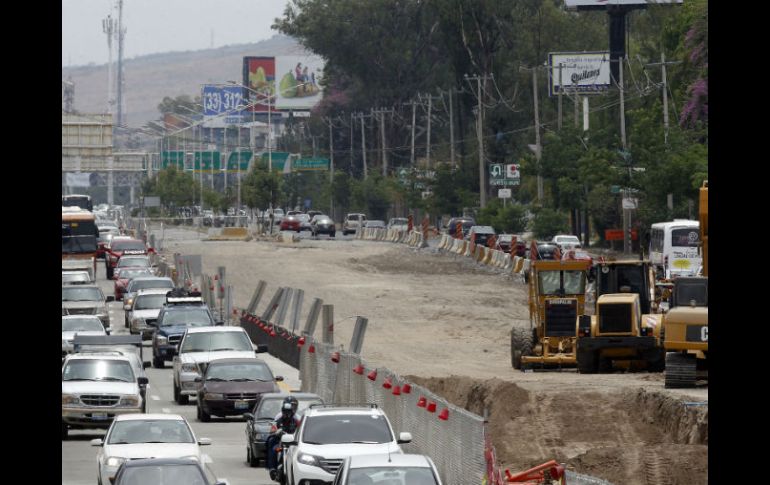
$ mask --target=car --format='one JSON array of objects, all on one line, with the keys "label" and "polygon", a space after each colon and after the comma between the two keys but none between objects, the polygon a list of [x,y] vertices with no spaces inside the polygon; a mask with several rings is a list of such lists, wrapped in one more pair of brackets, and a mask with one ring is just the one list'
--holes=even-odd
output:
[{"label": "car", "polygon": [[283,435],[280,442],[284,448],[284,469],[288,483],[331,483],[345,458],[353,455],[376,454],[383,453],[398,454],[403,453],[399,444],[412,442],[412,435],[407,432],[400,433],[397,439],[385,413],[375,403],[365,407],[326,405],[321,406],[315,405],[306,410],[299,427],[294,435]]},{"label": "car", "polygon": [[524,238],[520,236],[514,236],[516,237],[514,246],[511,250],[512,256],[516,256],[524,258],[527,254],[528,245]]},{"label": "car", "polygon": [[158,317],[157,326],[152,338],[153,358],[152,362],[154,368],[165,368],[165,361],[171,361],[177,352],[177,347],[188,327],[201,327],[223,325],[223,322],[215,320],[210,310],[199,296],[193,296],[181,297],[173,296],[173,292],[169,292],[172,296],[167,295],[166,303],[160,311]]},{"label": "car", "polygon": [[510,234],[500,234],[497,238],[496,249],[497,249],[506,253],[510,253],[512,248],[514,236]]},{"label": "car", "polygon": [[85,284],[92,283],[91,277],[88,271],[78,270],[74,271],[62,271],[62,285],[69,284]]},{"label": "car", "polygon": [[346,235],[350,233],[356,233],[359,228],[364,226],[367,219],[365,214],[357,213],[351,213],[347,214],[343,223],[342,228],[343,235]]},{"label": "car", "polygon": [[[140,256],[128,255],[120,258],[120,259],[113,268],[113,279],[115,270],[129,267],[136,268],[145,268],[152,269],[153,267],[149,257],[145,256]],[[151,270],[150,274],[153,274]]]},{"label": "car", "polygon": [[580,249],[572,249],[563,252],[562,257],[562,261],[575,260],[588,261],[592,266],[593,262],[593,258],[589,253],[584,250]]},{"label": "car", "polygon": [[530,244],[536,244],[536,260],[556,260],[558,255],[559,255],[560,251],[557,245],[551,242],[547,242],[537,243],[534,242]]},{"label": "car", "polygon": [[311,404],[323,404],[321,397],[312,393],[279,393],[266,393],[261,395],[251,411],[242,415],[247,419],[246,427],[247,449],[246,461],[252,467],[257,467],[260,460],[266,460],[266,441],[271,431],[272,424],[281,411],[281,406],[285,398],[289,396],[295,397],[298,401],[297,415],[301,415]]},{"label": "car", "polygon": [[331,237],[335,237],[336,233],[336,226],[333,220],[327,216],[321,215],[316,215],[311,222],[312,231],[312,235],[316,237],[320,234],[327,234]]},{"label": "car", "polygon": [[131,335],[142,335],[143,340],[149,340],[157,327],[157,322],[159,314],[166,301],[166,295],[168,290],[164,289],[151,288],[149,289],[140,289],[132,298],[132,305],[126,313],[126,318],[130,323],[129,327]]},{"label": "car", "polygon": [[255,358],[255,353],[267,350],[265,345],[257,347],[253,345],[246,330],[236,325],[226,327],[218,327],[188,328],[181,339],[178,352],[173,358],[173,391],[174,399],[179,405],[187,404],[190,396],[196,396],[202,382],[195,379],[202,376],[206,371],[208,365],[211,360],[223,358]]},{"label": "car", "polygon": [[468,217],[452,217],[448,222],[446,228],[446,233],[454,238],[456,234],[456,226],[459,221],[463,232],[463,238],[466,238],[468,234],[471,227],[476,225],[475,219]]},{"label": "car", "polygon": [[582,247],[581,243],[578,237],[573,235],[557,235],[553,237],[551,242],[555,243],[559,247],[562,252],[572,249],[581,249]]},{"label": "car", "polygon": [[210,361],[202,377],[196,377],[195,382],[201,383],[197,393],[197,417],[199,421],[208,422],[212,416],[224,417],[233,415],[241,417],[245,411],[252,409],[261,394],[279,392],[278,382],[283,381],[283,376],[274,376],[267,363],[253,356],[246,358],[231,358],[215,359]]},{"label": "car", "polygon": [[320,211],[314,210],[310,210],[306,212],[308,213],[307,214],[312,221],[312,218],[317,215],[322,215],[324,214]]},{"label": "car", "polygon": [[387,227],[388,229],[403,230],[407,230],[408,226],[408,218],[391,218],[388,223]]},{"label": "car", "polygon": [[146,377],[136,377],[128,357],[120,355],[92,355],[75,353],[67,356],[62,366],[62,407],[61,428],[62,440],[67,440],[69,429],[107,429],[116,416],[123,414],[141,413],[143,408],[139,385],[149,383]]},{"label": "car", "polygon": [[442,485],[439,473],[433,461],[427,455],[409,454],[375,454],[371,455],[357,455],[346,458],[335,476],[334,485],[349,485],[385,483],[395,483],[413,485]]},{"label": "car", "polygon": [[185,418],[179,414],[144,414],[122,415],[115,418],[104,437],[91,440],[91,445],[99,448],[97,455],[98,481],[99,485],[110,484],[121,464],[127,461],[150,458],[173,458],[188,459],[202,464],[203,460],[200,449],[200,445],[211,445],[210,438],[196,438],[195,434]]},{"label": "car", "polygon": [[106,252],[105,250],[108,245],[110,240],[115,236],[120,236],[120,229],[115,225],[110,224],[110,225],[103,224],[97,221],[97,225],[99,232],[99,236],[97,239],[97,258],[102,259],[106,259]]},{"label": "car", "polygon": [[300,232],[301,228],[301,222],[299,218],[293,215],[288,215],[282,219],[279,226],[280,230],[285,231],[293,231]]},{"label": "car", "polygon": [[105,297],[101,289],[97,285],[91,284],[89,285],[62,285],[62,316],[69,315],[96,315],[102,323],[106,331],[110,326],[110,318],[106,303],[114,300],[113,296]]},{"label": "car", "polygon": [[[132,279],[126,287],[124,297],[124,304],[123,309],[129,312],[133,303],[133,298],[137,291],[144,289],[165,289],[167,293],[175,288],[172,278],[151,275],[149,276],[140,276]],[[129,320],[127,318],[126,325],[128,327]]]},{"label": "car", "polygon": [[148,254],[148,249],[143,240],[131,238],[125,238],[114,236],[110,243],[109,248],[105,248],[106,254],[105,260],[106,274],[107,279],[112,279],[114,270],[122,256],[131,254],[134,255],[144,255]]},{"label": "car", "polygon": [[302,214],[302,211],[296,210],[290,210],[286,212],[286,216],[294,216],[300,214]]},{"label": "car", "polygon": [[99,318],[94,315],[68,315],[62,317],[62,359],[74,351],[73,341],[76,335],[106,335],[108,334]]},{"label": "car", "polygon": [[128,460],[122,463],[115,474],[115,479],[112,485],[177,485],[181,484],[190,485],[227,485],[226,481],[217,479],[207,466],[193,460],[176,458],[153,458],[147,459]]},{"label": "car", "polygon": [[300,231],[312,231],[312,227],[310,223],[310,221],[311,217],[307,214],[298,214],[295,216],[300,222]]},{"label": "car", "polygon": [[475,225],[470,228],[466,239],[470,240],[472,234],[473,236],[473,242],[476,244],[486,246],[488,241],[490,237],[495,235],[494,229],[490,226],[483,226]]},{"label": "car", "polygon": [[137,266],[122,267],[118,266],[113,273],[114,285],[114,295],[115,301],[122,301],[128,284],[133,278],[140,276],[152,276],[152,272],[150,268]]},{"label": "car", "polygon": [[380,228],[384,229],[386,226],[384,221],[380,220],[370,220],[365,222],[364,223],[364,227],[367,228]]}]

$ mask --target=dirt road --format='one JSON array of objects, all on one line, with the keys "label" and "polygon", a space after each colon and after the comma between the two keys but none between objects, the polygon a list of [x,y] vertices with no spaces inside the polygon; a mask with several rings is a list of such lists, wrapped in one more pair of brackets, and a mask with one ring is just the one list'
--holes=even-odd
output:
[{"label": "dirt road", "polygon": [[218,266],[226,266],[228,282],[235,290],[234,304],[241,309],[247,305],[258,280],[269,283],[258,313],[280,285],[305,290],[303,321],[314,296],[334,305],[336,344],[349,345],[355,315],[367,316],[369,322],[362,354],[370,364],[385,366],[431,388],[451,401],[481,415],[485,407],[490,413],[490,427],[500,462],[516,471],[555,457],[579,472],[591,474],[621,484],[637,485],[706,483],[708,432],[708,389],[664,390],[662,374],[645,373],[581,375],[572,370],[522,373],[511,368],[510,331],[512,325],[528,326],[527,288],[516,276],[493,274],[487,269],[477,267],[467,259],[383,242],[305,240],[294,244],[263,242],[168,242],[166,253],[203,254],[203,272],[214,274]]}]

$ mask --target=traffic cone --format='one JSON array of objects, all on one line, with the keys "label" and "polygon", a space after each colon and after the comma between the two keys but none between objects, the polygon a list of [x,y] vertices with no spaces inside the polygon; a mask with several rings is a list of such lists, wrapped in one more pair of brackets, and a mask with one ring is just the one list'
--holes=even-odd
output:
[{"label": "traffic cone", "polygon": [[442,420],[448,420],[449,412],[448,408],[445,408],[439,413],[438,418]]}]

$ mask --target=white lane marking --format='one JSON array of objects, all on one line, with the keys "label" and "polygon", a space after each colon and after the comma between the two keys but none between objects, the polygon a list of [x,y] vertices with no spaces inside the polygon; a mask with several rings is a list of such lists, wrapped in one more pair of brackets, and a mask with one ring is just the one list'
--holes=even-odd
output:
[{"label": "white lane marking", "polygon": [[170,408],[162,408],[162,412],[165,413],[170,413]]},{"label": "white lane marking", "polygon": [[155,401],[159,401],[160,399],[160,397],[156,395],[152,395],[151,398],[151,399]]}]

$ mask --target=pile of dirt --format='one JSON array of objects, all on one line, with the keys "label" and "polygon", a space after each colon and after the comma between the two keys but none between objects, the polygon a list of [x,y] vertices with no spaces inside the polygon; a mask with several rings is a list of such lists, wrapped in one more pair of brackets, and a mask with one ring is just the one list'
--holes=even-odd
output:
[{"label": "pile of dirt", "polygon": [[488,415],[488,429],[501,464],[512,471],[519,471],[552,459],[568,464],[568,469],[598,477],[619,485],[686,484],[705,482],[708,468],[708,405],[689,405],[680,399],[641,389],[632,393],[620,391],[582,392],[551,390],[530,391],[516,384],[498,379],[480,380],[459,376],[444,378],[425,378],[409,375],[410,380],[427,388],[458,406],[480,415]]}]

